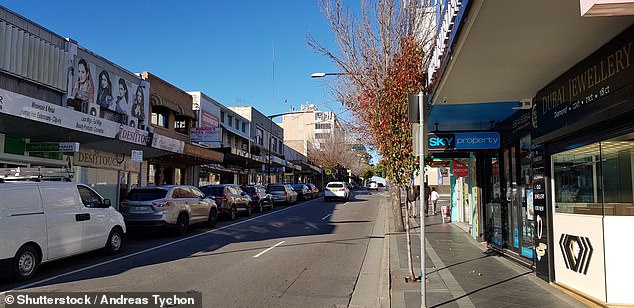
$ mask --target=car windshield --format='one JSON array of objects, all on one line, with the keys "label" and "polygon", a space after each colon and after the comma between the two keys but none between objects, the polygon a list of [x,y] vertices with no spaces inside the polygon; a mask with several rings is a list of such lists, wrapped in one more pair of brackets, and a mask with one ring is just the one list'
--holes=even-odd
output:
[{"label": "car windshield", "polygon": [[285,190],[283,186],[270,186],[268,187],[269,191],[283,191]]},{"label": "car windshield", "polygon": [[207,195],[216,196],[218,196],[223,195],[224,191],[224,187],[220,186],[214,186],[210,187],[204,187],[200,189]]},{"label": "car windshield", "polygon": [[332,188],[340,188],[344,187],[343,184],[337,183],[331,183],[327,185],[327,187]]},{"label": "car windshield", "polygon": [[134,201],[147,201],[161,199],[165,198],[166,194],[167,194],[167,190],[159,188],[153,188],[149,189],[132,189],[126,197],[127,200]]},{"label": "car windshield", "polygon": [[300,190],[304,189],[304,185],[302,184],[296,184],[291,186],[296,190]]}]

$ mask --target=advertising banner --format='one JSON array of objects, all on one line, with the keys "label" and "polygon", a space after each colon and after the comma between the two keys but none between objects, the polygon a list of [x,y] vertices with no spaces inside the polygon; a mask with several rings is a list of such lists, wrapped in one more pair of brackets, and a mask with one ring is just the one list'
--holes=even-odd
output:
[{"label": "advertising banner", "polygon": [[88,114],[81,113],[74,110],[19,94],[2,89],[0,89],[0,113],[11,115],[31,120],[92,134],[107,137],[114,138],[119,129],[119,124],[111,121],[105,121],[99,117]]},{"label": "advertising banner", "polygon": [[198,127],[190,129],[190,142],[208,143],[215,142],[213,141],[219,142],[221,138],[222,129],[218,127]]},{"label": "advertising banner", "polygon": [[200,92],[190,92],[193,98],[193,110],[197,110],[199,119],[199,128],[192,128],[191,142],[195,142],[208,147],[220,147],[222,140],[222,129],[220,123],[221,110],[218,106],[206,98],[204,94]]},{"label": "advertising banner", "polygon": [[160,149],[177,153],[183,153],[185,143],[182,141],[154,133],[152,139],[152,147]]},{"label": "advertising banner", "polygon": [[85,59],[75,55],[75,61],[72,61],[68,70],[68,92],[67,106],[73,108],[77,111],[101,118],[144,130],[148,124],[149,104],[149,82],[140,79],[120,76]]}]

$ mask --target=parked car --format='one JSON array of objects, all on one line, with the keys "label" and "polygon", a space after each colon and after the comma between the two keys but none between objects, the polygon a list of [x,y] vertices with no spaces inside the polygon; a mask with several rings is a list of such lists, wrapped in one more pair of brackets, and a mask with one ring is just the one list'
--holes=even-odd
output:
[{"label": "parked car", "polygon": [[378,190],[378,186],[377,182],[373,181],[370,181],[367,186],[368,190]]},{"label": "parked car", "polygon": [[198,223],[205,223],[210,227],[214,227],[218,217],[218,208],[212,197],[207,196],[197,188],[189,185],[164,185],[162,186],[149,186],[132,188],[121,203],[119,209],[123,216],[126,223],[130,228],[165,227],[174,228],[178,235],[185,235],[191,226]]},{"label": "parked car", "polygon": [[237,184],[220,184],[214,185],[202,186],[200,189],[207,195],[214,196],[219,209],[219,213],[230,220],[235,220],[240,212],[246,216],[250,216],[252,212],[251,204],[252,200]]},{"label": "parked car", "polygon": [[307,200],[312,198],[312,192],[310,188],[307,185],[303,184],[294,184],[293,183],[292,188],[298,195],[298,199]]},{"label": "parked car", "polygon": [[319,195],[319,190],[314,184],[310,183],[308,184],[307,184],[311,190],[312,196],[312,198],[317,198]]},{"label": "parked car", "polygon": [[272,196],[274,203],[278,203],[291,204],[297,202],[297,194],[292,188],[289,184],[268,184],[267,189]]},{"label": "parked car", "polygon": [[324,193],[324,201],[329,201],[333,199],[341,199],[345,201],[349,201],[349,196],[350,190],[345,182],[329,182],[326,186]]},{"label": "parked car", "polygon": [[264,207],[271,209],[273,208],[273,203],[271,194],[268,193],[264,187],[260,186],[256,186],[250,185],[252,186],[241,186],[241,189],[248,194],[251,199],[251,204],[252,210],[256,210],[258,212],[262,212]]},{"label": "parked car", "polygon": [[42,263],[98,249],[102,249],[111,254],[118,253],[121,249],[126,228],[122,215],[113,208],[109,199],[105,199],[89,187],[78,183],[55,181],[57,182],[29,182],[0,184],[0,270],[9,273],[18,280],[25,280],[31,278]]}]

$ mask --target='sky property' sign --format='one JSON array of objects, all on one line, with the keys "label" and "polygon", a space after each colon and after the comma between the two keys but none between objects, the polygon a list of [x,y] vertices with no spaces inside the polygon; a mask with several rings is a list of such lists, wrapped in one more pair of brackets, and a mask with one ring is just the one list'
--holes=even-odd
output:
[{"label": "'sky property' sign", "polygon": [[495,149],[499,149],[500,145],[500,136],[498,132],[462,132],[458,133],[428,133],[428,144],[429,150],[434,151],[457,150],[472,150]]}]

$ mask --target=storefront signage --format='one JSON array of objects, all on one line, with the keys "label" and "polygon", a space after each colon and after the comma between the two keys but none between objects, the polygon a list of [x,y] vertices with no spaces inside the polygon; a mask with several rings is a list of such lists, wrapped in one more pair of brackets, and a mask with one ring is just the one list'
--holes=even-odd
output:
[{"label": "storefront signage", "polygon": [[582,274],[587,275],[589,265],[594,251],[590,239],[587,237],[578,236],[566,234],[562,234],[559,241],[559,245],[563,256],[566,268]]},{"label": "storefront signage", "polygon": [[[540,136],[571,124],[584,118],[611,108],[616,113],[617,107],[624,112],[634,108],[629,99],[619,99],[617,92],[630,85],[634,79],[634,54],[632,48],[632,42],[634,38],[634,27],[631,27],[611,41],[538,92],[532,110],[532,125],[534,129],[534,136]],[[615,97],[609,100],[608,97]]]},{"label": "storefront signage", "polygon": [[500,145],[500,136],[498,132],[462,132],[458,133],[432,133],[428,134],[428,147],[430,151],[461,150],[499,149]]},{"label": "storefront signage", "polygon": [[183,153],[188,155],[197,157],[205,159],[216,162],[222,162],[224,157],[222,153],[203,148],[189,144],[185,144]]},{"label": "storefront signage", "polygon": [[536,271],[538,276],[546,281],[550,281],[550,269],[549,256],[551,252],[548,251],[548,235],[550,231],[550,224],[548,219],[547,206],[545,195],[546,189],[546,185],[544,177],[545,153],[543,145],[532,145],[531,149],[532,165],[532,170],[533,174],[532,181],[533,194],[532,198],[533,210],[535,217],[535,237],[534,237],[536,257]]},{"label": "storefront signage", "polygon": [[26,143],[26,151],[29,152],[79,152],[80,143],[75,142],[62,142],[58,143]]},{"label": "storefront signage", "polygon": [[129,157],[122,154],[111,153],[87,149],[83,149],[79,152],[74,154],[73,159],[73,165],[82,166],[100,169],[110,169],[126,171],[130,171],[138,169],[138,165],[134,164]]},{"label": "storefront signage", "polygon": [[70,129],[96,135],[113,138],[117,132],[119,127],[119,123],[105,120],[95,116],[78,112],[74,110],[33,98],[2,89],[0,89],[0,113],[16,116],[26,119]]},{"label": "storefront signage", "polygon": [[149,133],[146,131],[138,129],[137,128],[125,125],[120,125],[117,133],[115,137],[116,139],[133,143],[141,145],[149,145]]},{"label": "storefront signage", "polygon": [[468,166],[464,164],[459,161],[453,160],[452,163],[452,172],[455,176],[460,177],[467,177],[469,174],[469,170]]},{"label": "storefront signage", "polygon": [[212,142],[220,142],[221,140],[222,132],[221,128],[217,127],[199,127],[195,128],[190,128],[190,141],[193,142],[209,143]]},{"label": "storefront signage", "polygon": [[154,133],[152,139],[152,147],[160,149],[177,153],[183,153],[185,143],[183,141],[168,137],[158,134]]}]

